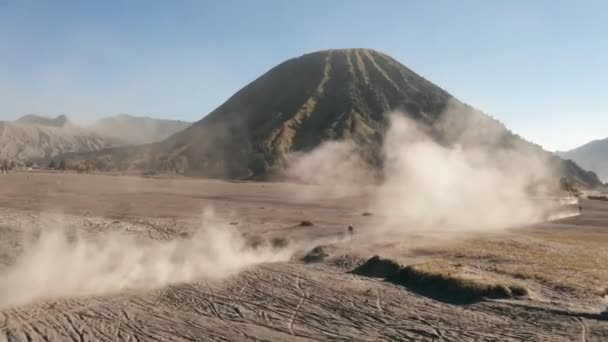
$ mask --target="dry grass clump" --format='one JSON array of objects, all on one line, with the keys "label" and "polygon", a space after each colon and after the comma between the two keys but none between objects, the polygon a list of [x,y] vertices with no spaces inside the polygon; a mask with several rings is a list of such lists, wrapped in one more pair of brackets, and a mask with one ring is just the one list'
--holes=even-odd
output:
[{"label": "dry grass clump", "polygon": [[343,254],[345,255],[340,255],[336,257],[331,259],[331,264],[342,269],[349,270],[356,269],[367,262],[365,259],[355,255],[347,254]]},{"label": "dry grass clump", "polygon": [[282,248],[286,247],[289,243],[289,241],[287,238],[283,237],[273,237],[270,241],[271,245],[275,248]]},{"label": "dry grass clump", "polygon": [[361,265],[352,271],[354,274],[363,275],[363,276],[379,278],[386,278],[400,271],[404,267],[396,262],[390,259],[382,258],[376,255],[371,258]]},{"label": "dry grass clump", "polygon": [[528,295],[529,293],[528,288],[523,285],[519,283],[511,283],[509,286],[510,291],[511,289],[511,294],[516,297],[524,297]]},{"label": "dry grass clump", "polygon": [[444,261],[433,261],[404,267],[395,261],[374,256],[353,271],[353,273],[366,276],[384,278],[388,281],[404,286],[413,291],[439,300],[454,303],[468,303],[477,301],[487,298],[506,298],[526,296],[528,292],[527,288],[521,284],[515,283],[505,283],[497,280],[478,278],[467,275],[457,266]]},{"label": "dry grass clump", "polygon": [[320,262],[324,260],[329,256],[329,252],[328,252],[331,247],[327,246],[316,246],[305,255],[300,260],[307,263]]},{"label": "dry grass clump", "polygon": [[405,286],[417,292],[442,300],[461,303],[478,301],[484,298],[507,298],[524,296],[528,294],[528,290],[523,285],[514,283],[504,283],[497,280],[493,280],[470,277],[459,271],[458,268],[443,261],[433,261],[421,264],[411,265],[401,269],[399,272],[388,277],[391,281]]}]

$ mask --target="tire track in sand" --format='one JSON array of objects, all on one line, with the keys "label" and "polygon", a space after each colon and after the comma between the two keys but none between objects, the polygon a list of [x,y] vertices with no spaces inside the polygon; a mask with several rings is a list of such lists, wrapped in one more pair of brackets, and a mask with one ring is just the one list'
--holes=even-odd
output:
[{"label": "tire track in sand", "polygon": [[297,335],[294,333],[293,326],[294,322],[297,315],[300,309],[304,302],[307,298],[307,295],[302,288],[300,283],[301,277],[302,276],[298,273],[296,280],[296,286],[301,296],[301,298],[293,313],[288,326],[289,330],[292,335]]}]

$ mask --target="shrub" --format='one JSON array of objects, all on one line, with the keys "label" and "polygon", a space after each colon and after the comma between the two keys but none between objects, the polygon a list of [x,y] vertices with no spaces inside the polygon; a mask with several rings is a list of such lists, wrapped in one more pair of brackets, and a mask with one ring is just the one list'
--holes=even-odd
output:
[{"label": "shrub", "polygon": [[322,261],[330,255],[327,251],[328,246],[316,246],[311,250],[301,259],[302,261],[307,263],[318,262]]}]

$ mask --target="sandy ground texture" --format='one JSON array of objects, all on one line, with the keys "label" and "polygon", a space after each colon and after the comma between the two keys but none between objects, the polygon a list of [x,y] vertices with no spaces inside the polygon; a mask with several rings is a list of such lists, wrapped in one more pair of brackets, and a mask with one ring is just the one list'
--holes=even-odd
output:
[{"label": "sandy ground texture", "polygon": [[[417,237],[376,239],[359,231],[360,226],[372,231],[379,217],[366,214],[366,194],[344,198],[318,197],[323,189],[278,183],[247,183],[184,179],[154,179],[120,176],[32,173],[16,173],[0,176],[0,341],[302,341],[325,340],[364,341],[608,341],[608,323],[600,313],[604,308],[608,234],[608,202],[585,201],[582,215],[501,232],[453,237],[432,242]],[[352,272],[374,254],[394,259],[405,265],[439,259],[471,277],[523,284],[530,292],[522,298],[483,299],[459,303],[440,298],[382,279]],[[323,257],[305,261],[301,258],[317,245]],[[345,227],[353,225],[356,231],[351,237]],[[212,206],[215,214],[203,213]]]}]

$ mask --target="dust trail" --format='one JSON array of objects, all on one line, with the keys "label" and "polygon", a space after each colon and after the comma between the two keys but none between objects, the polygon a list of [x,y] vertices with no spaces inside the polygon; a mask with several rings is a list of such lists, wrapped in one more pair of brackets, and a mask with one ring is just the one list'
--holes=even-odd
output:
[{"label": "dust trail", "polygon": [[[320,196],[327,198],[335,198],[356,195],[362,192],[363,185],[372,183],[373,174],[365,164],[358,154],[356,145],[350,142],[329,141],[324,143],[309,153],[295,153],[290,155],[291,162],[286,174],[290,179],[309,184],[310,186],[300,189],[297,196],[306,200],[310,200]],[[352,185],[359,184],[358,188]]]},{"label": "dust trail", "polygon": [[233,227],[213,215],[211,211],[206,210],[200,230],[187,240],[159,241],[145,240],[123,234],[99,234],[91,237],[71,236],[59,227],[50,227],[25,249],[14,265],[0,275],[0,307],[13,306],[51,298],[83,296],[110,293],[126,290],[158,288],[169,284],[206,279],[219,279],[229,276],[255,264],[288,260],[294,252],[289,248],[278,249],[268,246],[251,247]]},{"label": "dust trail", "polygon": [[384,170],[385,180],[379,188],[371,205],[373,210],[384,215],[386,229],[414,231],[421,231],[438,228],[456,233],[466,231],[490,231],[541,220],[545,217],[549,208],[548,203],[534,199],[534,189],[548,185],[553,173],[547,166],[546,156],[515,147],[503,148],[493,146],[489,147],[481,141],[475,145],[469,132],[465,141],[458,140],[451,144],[441,144],[432,139],[419,126],[402,115],[390,116],[390,127],[383,145],[385,160]]},{"label": "dust trail", "polygon": [[[498,232],[507,228],[572,214],[555,211],[561,204],[553,200],[542,200],[541,197],[561,198],[557,186],[559,178],[551,154],[534,145],[517,139],[497,121],[460,103],[450,103],[434,123],[424,125],[410,120],[406,114],[398,112],[387,115],[389,124],[382,143],[382,178],[379,186],[373,186],[369,210],[374,213],[373,223],[366,227],[371,235],[384,236],[388,233],[414,235],[439,232],[448,239],[470,232]],[[368,176],[373,172],[366,170],[358,156],[365,153],[354,148],[351,142],[334,142],[322,145],[305,156],[298,155],[289,173],[297,180],[323,184],[324,191],[321,196],[335,192],[350,195],[371,184]]]}]

